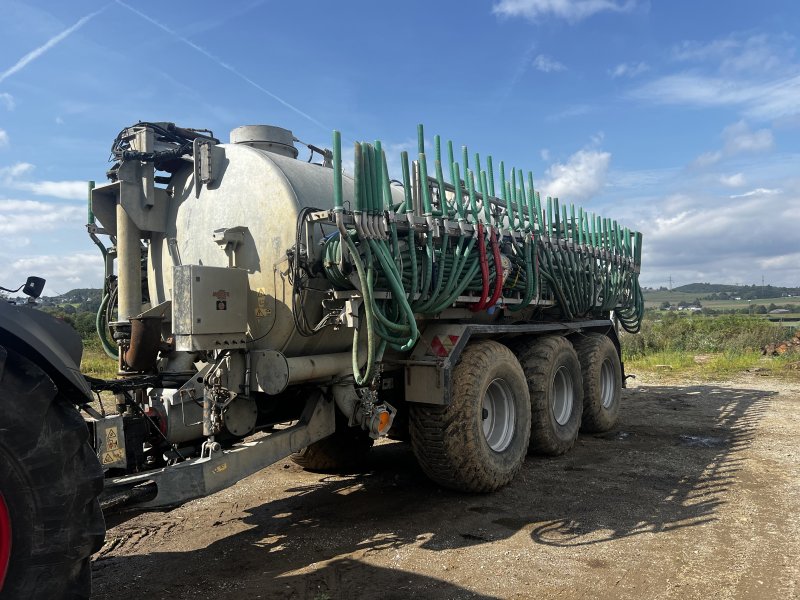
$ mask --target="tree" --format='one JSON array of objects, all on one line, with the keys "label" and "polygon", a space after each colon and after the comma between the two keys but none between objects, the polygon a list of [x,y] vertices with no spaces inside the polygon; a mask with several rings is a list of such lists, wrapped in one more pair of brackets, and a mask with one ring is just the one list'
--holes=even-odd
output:
[{"label": "tree", "polygon": [[671,306],[670,302],[668,301],[663,301],[659,307],[660,310],[668,310]]}]

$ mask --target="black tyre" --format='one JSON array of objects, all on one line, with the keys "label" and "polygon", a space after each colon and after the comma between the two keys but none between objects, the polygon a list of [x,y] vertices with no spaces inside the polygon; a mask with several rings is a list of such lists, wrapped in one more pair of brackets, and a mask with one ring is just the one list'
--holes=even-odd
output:
[{"label": "black tyre", "polygon": [[616,347],[607,336],[599,334],[589,334],[575,340],[574,344],[581,364],[583,384],[583,412],[581,430],[587,432],[605,432],[610,430],[616,425],[621,405],[622,370]]},{"label": "black tyre", "polygon": [[546,336],[527,341],[519,347],[519,356],[526,378],[531,400],[532,421],[529,451],[533,453],[554,456],[563,454],[573,447],[580,428],[582,412],[582,378],[579,360],[571,342],[560,336]]},{"label": "black tyre", "polygon": [[410,433],[413,450],[423,471],[436,483],[456,490],[474,492],[489,492],[508,484],[521,468],[525,458],[530,434],[530,404],[527,386],[521,366],[511,351],[505,345],[486,340],[468,344],[452,373],[452,402],[446,406],[410,404]]},{"label": "black tyre", "polygon": [[0,495],[0,555],[3,547],[10,551],[8,563],[0,565],[0,580],[5,579],[0,585],[0,599],[87,599],[91,592],[89,557],[104,543],[105,526],[98,499],[103,486],[103,473],[97,458],[88,444],[88,428],[76,408],[60,397],[52,380],[36,365],[17,353],[0,346]]},{"label": "black tyre", "polygon": [[290,456],[291,460],[308,471],[323,473],[359,471],[363,466],[368,452],[374,444],[374,440],[362,429],[348,427],[346,419],[337,412],[336,431],[331,435],[308,446]]}]

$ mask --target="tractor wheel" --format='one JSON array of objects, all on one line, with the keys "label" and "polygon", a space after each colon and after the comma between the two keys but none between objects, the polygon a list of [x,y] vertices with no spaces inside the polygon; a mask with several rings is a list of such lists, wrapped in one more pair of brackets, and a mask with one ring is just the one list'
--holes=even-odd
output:
[{"label": "tractor wheel", "polygon": [[620,410],[622,373],[618,352],[613,343],[607,336],[599,334],[590,334],[575,341],[575,347],[581,364],[584,394],[583,399],[583,413],[581,430],[587,432],[607,432],[615,426]]},{"label": "tractor wheel", "polygon": [[583,407],[581,402],[583,395],[581,369],[577,355],[571,343],[561,336],[546,336],[533,339],[522,345],[519,350],[520,361],[524,370],[531,399],[532,421],[529,452],[554,456],[563,454],[573,447],[579,431]]},{"label": "tractor wheel", "polygon": [[88,442],[88,428],[75,407],[59,396],[56,386],[42,369],[18,353],[0,346],[0,492],[0,597],[12,599],[87,599],[91,592],[90,556],[103,545],[105,525],[98,498],[103,486],[103,471]]},{"label": "tractor wheel", "polygon": [[348,427],[346,419],[337,412],[336,419],[336,430],[332,435],[311,444],[307,447],[291,455],[291,460],[307,471],[323,473],[359,471],[364,463],[367,453],[375,442],[363,429]]},{"label": "tractor wheel", "polygon": [[410,404],[410,431],[413,450],[423,471],[436,483],[456,490],[472,492],[491,492],[511,482],[523,465],[530,436],[530,401],[523,371],[514,354],[505,346],[495,341],[483,340],[468,345],[452,373],[452,396],[450,404],[443,406]]}]

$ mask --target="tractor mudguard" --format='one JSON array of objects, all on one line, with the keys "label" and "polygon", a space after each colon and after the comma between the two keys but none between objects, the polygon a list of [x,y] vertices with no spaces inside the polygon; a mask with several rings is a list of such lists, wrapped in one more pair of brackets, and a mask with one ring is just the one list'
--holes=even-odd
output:
[{"label": "tractor mudguard", "polygon": [[[82,344],[80,336],[69,324],[48,314],[30,307],[0,302],[0,344],[12,347],[38,364],[49,374],[67,397],[82,396],[90,401],[92,397],[90,387],[80,372],[80,365],[82,354]],[[79,402],[84,402],[84,398],[79,398]]]}]

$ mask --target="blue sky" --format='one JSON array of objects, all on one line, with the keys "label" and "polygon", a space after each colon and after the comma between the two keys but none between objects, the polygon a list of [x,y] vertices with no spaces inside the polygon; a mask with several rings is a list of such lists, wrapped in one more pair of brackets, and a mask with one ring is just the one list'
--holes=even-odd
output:
[{"label": "blue sky", "polygon": [[540,190],[616,219],[646,235],[642,284],[656,286],[700,281],[749,284],[800,285],[800,40],[800,6],[797,2],[593,0],[507,0],[382,3],[378,2],[120,2],[11,2],[0,0],[0,242],[0,284],[10,287],[33,273],[48,278],[47,294],[102,284],[100,256],[85,234],[85,181],[103,180],[111,141],[120,129],[139,120],[173,121],[185,127],[210,128],[222,139],[237,125],[268,122],[291,129],[300,140],[328,146],[332,128],[341,129],[346,139],[381,139],[395,154],[415,146],[416,123],[460,145],[533,172]]}]

